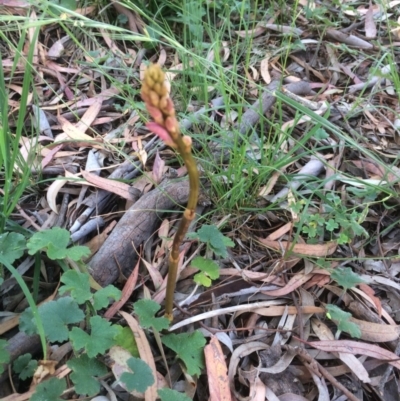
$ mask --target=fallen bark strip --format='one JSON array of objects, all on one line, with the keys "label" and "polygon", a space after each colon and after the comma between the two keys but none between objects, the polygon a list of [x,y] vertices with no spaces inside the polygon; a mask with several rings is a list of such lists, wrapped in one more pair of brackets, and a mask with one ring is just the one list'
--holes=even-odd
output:
[{"label": "fallen bark strip", "polygon": [[141,198],[128,210],[125,213],[99,250],[89,263],[90,272],[95,280],[101,285],[105,286],[114,282],[119,277],[119,267],[122,267],[124,273],[130,272],[136,264],[138,257],[136,251],[144,241],[145,241],[157,230],[158,226],[161,222],[161,217],[164,212],[172,209],[178,205],[186,204],[189,193],[189,186],[187,180],[179,180],[177,181],[171,181],[164,184],[146,194]]}]

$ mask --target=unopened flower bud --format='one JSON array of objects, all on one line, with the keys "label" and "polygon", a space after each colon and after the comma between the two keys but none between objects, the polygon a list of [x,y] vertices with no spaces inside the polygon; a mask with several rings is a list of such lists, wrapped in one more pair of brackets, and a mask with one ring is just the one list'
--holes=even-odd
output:
[{"label": "unopened flower bud", "polygon": [[160,138],[167,145],[173,148],[176,148],[176,145],[170,135],[164,127],[154,122],[147,122],[146,127]]},{"label": "unopened flower bud", "polygon": [[173,116],[169,116],[165,119],[164,123],[166,128],[170,133],[172,137],[176,136],[179,132],[179,128],[178,123],[175,117]]},{"label": "unopened flower bud", "polygon": [[148,103],[147,102],[146,107],[148,112],[155,122],[161,125],[164,125],[164,117],[161,111],[156,107],[152,106]]},{"label": "unopened flower bud", "polygon": [[158,108],[159,106],[159,97],[156,92],[152,91],[151,90],[149,94],[150,104],[153,106]]},{"label": "unopened flower bud", "polygon": [[157,93],[158,96],[161,97],[161,93],[163,84],[162,83],[156,82],[153,87],[154,88],[152,88],[155,93]]},{"label": "unopened flower bud", "polygon": [[171,98],[170,100],[169,96],[167,99],[167,104],[164,111],[165,113],[166,114],[171,116],[175,115],[175,110],[174,105]]},{"label": "unopened flower bud", "polygon": [[165,114],[170,114],[168,113],[167,112],[168,100],[166,96],[164,96],[159,99],[159,107],[161,111]]},{"label": "unopened flower bud", "polygon": [[182,140],[184,144],[185,148],[185,151],[188,152],[190,151],[192,145],[192,141],[191,137],[190,137],[186,135],[184,136],[183,136]]}]

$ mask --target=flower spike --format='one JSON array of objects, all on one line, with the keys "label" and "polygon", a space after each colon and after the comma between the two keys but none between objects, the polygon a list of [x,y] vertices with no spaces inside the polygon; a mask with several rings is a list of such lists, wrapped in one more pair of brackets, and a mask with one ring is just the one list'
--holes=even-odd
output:
[{"label": "flower spike", "polygon": [[181,156],[187,168],[190,186],[189,195],[187,206],[175,235],[169,257],[169,264],[168,277],[166,291],[165,315],[169,320],[173,321],[173,301],[179,261],[179,247],[183,240],[191,221],[194,220],[199,191],[199,176],[196,163],[191,152],[192,145],[192,141],[190,137],[181,135],[178,122],[176,116],[174,105],[168,94],[167,88],[165,84],[165,75],[158,64],[153,64],[147,68],[143,81],[141,91],[141,96],[151,117],[154,121],[146,124],[149,130],[156,134],[167,145],[177,150]]}]

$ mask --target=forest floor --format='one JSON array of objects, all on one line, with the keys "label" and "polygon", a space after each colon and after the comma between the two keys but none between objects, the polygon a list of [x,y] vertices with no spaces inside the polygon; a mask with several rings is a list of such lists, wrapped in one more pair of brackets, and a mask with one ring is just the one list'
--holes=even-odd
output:
[{"label": "forest floor", "polygon": [[[73,0],[48,1],[0,0],[0,313],[0,398],[7,401],[72,399],[169,401],[206,400],[287,401],[400,400],[398,377],[400,346],[400,185],[400,2],[293,1],[93,1],[84,7]],[[140,94],[144,73],[151,63],[158,63],[165,73],[166,90],[174,104],[182,133],[191,137],[200,179],[200,196],[195,217],[181,246],[173,323],[163,317],[169,249],[190,193],[186,167],[181,157],[145,127],[150,118]]]}]

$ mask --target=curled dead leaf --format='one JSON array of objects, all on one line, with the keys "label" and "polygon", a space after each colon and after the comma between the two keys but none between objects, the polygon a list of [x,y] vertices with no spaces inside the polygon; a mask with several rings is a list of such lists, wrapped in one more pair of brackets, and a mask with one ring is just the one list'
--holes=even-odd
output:
[{"label": "curled dead leaf", "polygon": [[243,344],[236,348],[232,354],[229,365],[228,375],[229,381],[230,386],[233,393],[236,394],[236,391],[234,383],[234,377],[237,371],[238,366],[241,358],[251,354],[251,353],[265,349],[266,349],[270,346],[261,342],[254,341],[252,342]]},{"label": "curled dead leaf", "polygon": [[81,174],[73,174],[69,172],[66,169],[65,173],[65,177],[59,177],[49,186],[47,190],[46,199],[48,203],[51,210],[58,214],[58,211],[56,201],[57,196],[61,188],[69,181],[68,178],[76,178]]},{"label": "curled dead leaf", "polygon": [[43,381],[47,376],[52,375],[54,374],[56,365],[58,364],[58,361],[46,360],[40,360],[38,365],[33,376],[32,387],[35,386]]}]

